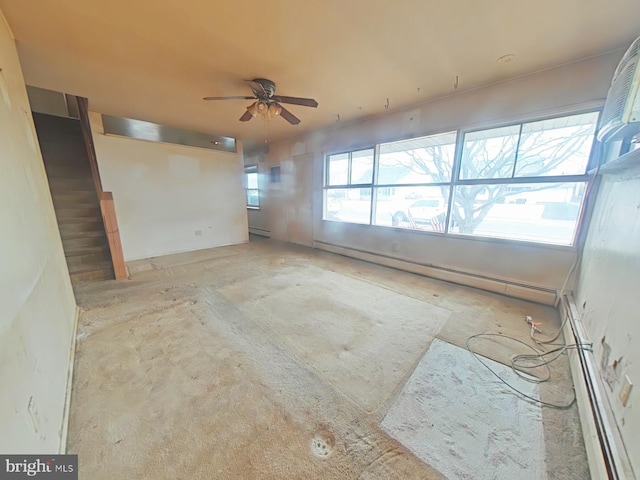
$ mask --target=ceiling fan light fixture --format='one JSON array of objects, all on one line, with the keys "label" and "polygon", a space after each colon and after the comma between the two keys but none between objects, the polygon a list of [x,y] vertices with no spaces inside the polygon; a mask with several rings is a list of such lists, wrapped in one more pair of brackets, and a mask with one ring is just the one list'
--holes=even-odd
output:
[{"label": "ceiling fan light fixture", "polygon": [[258,114],[257,105],[258,102],[255,102],[248,107],[247,106],[247,111],[254,117]]},{"label": "ceiling fan light fixture", "polygon": [[262,100],[260,100],[254,104],[256,109],[257,113],[263,115],[263,116],[267,114],[269,108],[266,102]]},{"label": "ceiling fan light fixture", "polygon": [[282,107],[281,107],[275,103],[271,103],[268,108],[268,113],[271,118],[280,115],[281,111],[282,111]]}]

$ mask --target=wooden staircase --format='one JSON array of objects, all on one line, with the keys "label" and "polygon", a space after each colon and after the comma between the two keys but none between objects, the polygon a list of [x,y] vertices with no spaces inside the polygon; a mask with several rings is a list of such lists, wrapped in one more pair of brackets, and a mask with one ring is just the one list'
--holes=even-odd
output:
[{"label": "wooden staircase", "polygon": [[36,113],[33,116],[53,200],[54,207],[72,283],[114,279],[114,271],[97,194],[79,120]]}]

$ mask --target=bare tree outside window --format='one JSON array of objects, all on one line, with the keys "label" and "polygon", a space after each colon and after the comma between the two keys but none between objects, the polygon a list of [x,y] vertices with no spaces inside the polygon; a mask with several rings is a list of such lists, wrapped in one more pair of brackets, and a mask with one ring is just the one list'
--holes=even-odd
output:
[{"label": "bare tree outside window", "polygon": [[[574,240],[588,180],[587,171],[599,112],[590,112],[463,133],[450,132],[380,144],[374,149],[327,155],[325,167],[325,205],[322,219],[439,233],[452,233],[567,245],[571,245]],[[456,152],[456,145],[460,145],[460,152]]]},{"label": "bare tree outside window", "polygon": [[[460,171],[460,180],[487,180],[487,184],[461,185],[456,188],[451,212],[452,224],[461,233],[472,234],[496,204],[503,203],[521,192],[510,183],[492,184],[490,179],[501,179],[519,177],[542,177],[554,175],[579,175],[585,172],[593,140],[595,125],[595,118],[592,122],[546,130],[538,128],[528,132],[524,128],[520,135],[518,126],[514,133],[501,131],[495,136],[490,131],[467,135],[464,142]],[[434,182],[443,183],[448,182],[451,175],[449,146],[433,146],[428,148],[405,151],[406,155],[398,156],[398,163],[407,168],[431,175]],[[556,187],[555,183],[541,183],[532,188],[529,184],[528,192],[538,191]],[[439,187],[445,197],[449,195],[449,185]],[[573,198],[578,203],[580,198]]]}]

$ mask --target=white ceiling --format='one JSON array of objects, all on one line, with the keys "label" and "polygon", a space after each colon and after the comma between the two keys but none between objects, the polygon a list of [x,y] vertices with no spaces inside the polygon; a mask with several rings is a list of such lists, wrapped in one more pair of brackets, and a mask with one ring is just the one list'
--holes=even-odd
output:
[{"label": "white ceiling", "polygon": [[[347,0],[243,0],[159,0],[149,1],[115,0],[0,0],[0,5],[16,38],[27,84],[88,97],[91,110],[239,138],[252,143],[265,141],[267,133],[263,121],[257,118],[245,124],[237,121],[250,101],[204,102],[202,96],[249,95],[251,91],[241,80],[262,76],[275,81],[280,95],[314,97],[320,108],[289,107],[303,122],[293,127],[278,117],[269,122],[269,139],[279,139],[335,122],[338,114],[343,122],[384,112],[388,97],[391,110],[452,93],[457,75],[460,91],[561,64],[629,45],[640,33],[640,0]],[[504,54],[515,54],[514,61],[502,65],[495,61]]]}]

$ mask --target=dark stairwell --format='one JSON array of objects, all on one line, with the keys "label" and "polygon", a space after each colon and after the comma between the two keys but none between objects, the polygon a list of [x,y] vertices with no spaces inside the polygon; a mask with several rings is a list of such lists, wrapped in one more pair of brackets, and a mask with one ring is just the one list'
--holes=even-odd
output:
[{"label": "dark stairwell", "polygon": [[37,113],[33,113],[34,120],[51,192],[66,259],[72,283],[103,280],[115,278],[107,238],[105,232],[99,203],[79,120]]}]

